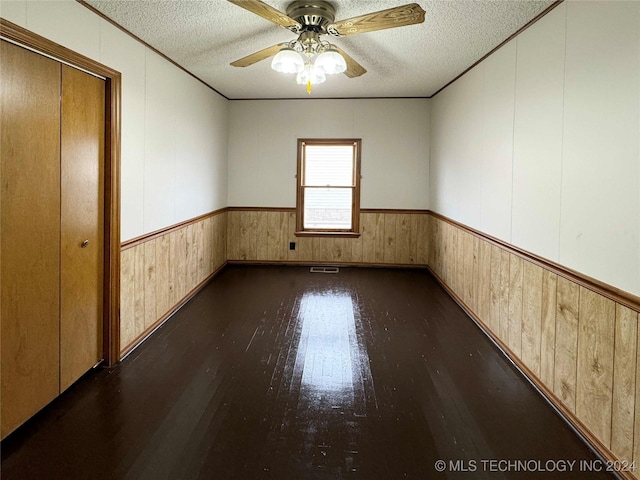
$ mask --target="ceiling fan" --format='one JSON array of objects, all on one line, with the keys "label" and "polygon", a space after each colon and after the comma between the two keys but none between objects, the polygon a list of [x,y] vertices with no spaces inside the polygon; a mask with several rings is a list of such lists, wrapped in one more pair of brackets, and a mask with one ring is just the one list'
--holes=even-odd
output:
[{"label": "ceiling fan", "polygon": [[246,67],[273,56],[272,69],[282,73],[296,73],[297,84],[307,85],[307,92],[311,94],[311,86],[323,82],[327,74],[342,73],[351,78],[357,77],[366,73],[366,69],[348,55],[339,47],[320,38],[324,35],[339,37],[416,24],[424,22],[425,12],[418,4],[414,3],[362,15],[335,22],[335,8],[331,3],[321,0],[297,0],[290,3],[285,14],[260,0],[227,0],[245,9],[297,34],[298,38],[290,42],[280,43],[256,52],[231,63],[233,67]]}]

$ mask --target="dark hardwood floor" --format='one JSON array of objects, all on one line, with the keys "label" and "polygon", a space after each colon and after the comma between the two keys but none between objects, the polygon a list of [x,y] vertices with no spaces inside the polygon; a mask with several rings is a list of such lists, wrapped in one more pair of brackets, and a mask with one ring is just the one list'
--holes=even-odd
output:
[{"label": "dark hardwood floor", "polygon": [[[527,478],[612,478],[605,473],[586,473],[584,465],[598,459],[429,275],[422,271],[350,268],[333,275],[310,273],[308,268],[229,266],[148,340],[116,367],[91,372],[2,443],[2,479],[272,479],[277,480],[336,479]],[[437,472],[436,460],[445,460],[445,471]]]}]

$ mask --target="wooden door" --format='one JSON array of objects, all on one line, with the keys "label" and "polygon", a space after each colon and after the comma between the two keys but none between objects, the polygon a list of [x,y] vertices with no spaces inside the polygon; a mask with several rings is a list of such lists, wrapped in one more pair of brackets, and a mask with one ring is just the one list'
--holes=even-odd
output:
[{"label": "wooden door", "polygon": [[0,40],[0,244],[0,275],[1,305],[0,309],[1,355],[1,434],[3,438],[55,397],[59,391],[59,259],[60,251],[60,63]]},{"label": "wooden door", "polygon": [[61,285],[60,308],[60,391],[62,392],[102,358],[103,272],[104,153],[105,81],[73,68],[62,65],[61,175]]}]

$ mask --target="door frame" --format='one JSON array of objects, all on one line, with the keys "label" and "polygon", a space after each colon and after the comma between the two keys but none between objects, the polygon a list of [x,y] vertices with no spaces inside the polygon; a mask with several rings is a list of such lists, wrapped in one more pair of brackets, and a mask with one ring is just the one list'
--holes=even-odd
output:
[{"label": "door frame", "polygon": [[104,263],[103,296],[103,362],[107,367],[116,363],[120,360],[120,206],[120,166],[121,144],[121,73],[89,58],[60,45],[4,19],[0,18],[0,38],[61,62],[101,77],[105,78],[105,159],[104,192]]}]

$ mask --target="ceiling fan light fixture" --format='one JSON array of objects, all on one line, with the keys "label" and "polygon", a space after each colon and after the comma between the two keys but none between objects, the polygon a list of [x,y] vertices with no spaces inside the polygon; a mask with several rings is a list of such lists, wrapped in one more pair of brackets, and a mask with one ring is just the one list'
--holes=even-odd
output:
[{"label": "ceiling fan light fixture", "polygon": [[320,38],[324,35],[339,37],[423,23],[425,19],[425,11],[416,3],[407,4],[337,21],[335,21],[335,8],[329,0],[291,0],[285,14],[262,0],[227,0],[298,35],[297,39],[286,44],[282,43],[261,50],[231,63],[234,67],[245,67],[275,55],[271,65],[273,70],[283,73],[297,73],[296,83],[307,86],[307,92],[311,94],[311,86],[326,81],[325,75],[343,73],[350,78],[358,77],[366,73],[366,69],[338,47]]},{"label": "ceiling fan light fixture", "polygon": [[301,72],[297,74],[296,81],[298,85],[315,85],[320,84],[326,81],[326,76],[323,70],[319,68],[317,68],[314,64],[308,63]]},{"label": "ceiling fan light fixture", "polygon": [[284,47],[274,57],[271,65],[272,69],[280,73],[299,73],[303,71],[305,67],[304,62],[300,54],[293,49],[288,47]]},{"label": "ceiling fan light fixture", "polygon": [[319,69],[322,69],[325,74],[337,74],[345,72],[347,68],[346,61],[335,48],[330,48],[319,54],[314,63],[315,67]]}]

